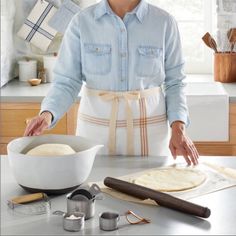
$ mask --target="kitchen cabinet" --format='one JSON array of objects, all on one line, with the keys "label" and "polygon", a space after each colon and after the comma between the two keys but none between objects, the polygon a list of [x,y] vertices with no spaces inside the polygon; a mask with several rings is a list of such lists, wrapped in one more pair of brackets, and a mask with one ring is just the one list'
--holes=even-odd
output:
[{"label": "kitchen cabinet", "polygon": [[231,156],[236,155],[236,103],[230,103],[229,110],[229,141],[227,142],[196,142],[195,144],[201,156],[202,155],[211,155],[209,156],[216,155],[224,155]]},{"label": "kitchen cabinet", "polygon": [[[0,108],[0,154],[7,154],[7,144],[12,140],[23,135],[27,123],[30,119],[38,114],[40,109],[40,103],[21,102],[19,103],[1,103]],[[74,135],[76,130],[77,112],[79,103],[75,103],[54,128],[45,132],[45,133],[56,134],[67,134]]]}]

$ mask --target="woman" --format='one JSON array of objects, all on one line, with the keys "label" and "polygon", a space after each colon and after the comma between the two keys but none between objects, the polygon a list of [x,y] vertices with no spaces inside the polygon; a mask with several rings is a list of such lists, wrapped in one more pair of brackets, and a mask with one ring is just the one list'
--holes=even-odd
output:
[{"label": "woman", "polygon": [[[183,81],[185,77],[183,73],[184,62],[181,49],[181,45],[178,28],[175,20],[166,12],[149,4],[144,0],[104,0],[99,3],[84,10],[74,17],[67,30],[61,46],[57,63],[54,70],[55,76],[54,82],[49,93],[42,102],[40,115],[34,118],[27,127],[25,132],[25,136],[39,135],[46,129],[53,127],[74,102],[81,88],[82,97],[78,117],[77,134],[83,136],[94,139],[105,144],[103,154],[118,155],[153,155],[157,156],[166,155],[168,144],[174,158],[181,154],[189,165],[198,163],[198,153],[194,145],[185,133],[185,127],[189,122]],[[167,119],[172,130],[170,141],[168,139],[168,128]],[[87,84],[82,86],[83,81]]]}]

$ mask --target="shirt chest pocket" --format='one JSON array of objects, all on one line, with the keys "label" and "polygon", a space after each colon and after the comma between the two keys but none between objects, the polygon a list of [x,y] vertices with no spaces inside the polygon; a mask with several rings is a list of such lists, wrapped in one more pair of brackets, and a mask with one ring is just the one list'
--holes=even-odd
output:
[{"label": "shirt chest pocket", "polygon": [[158,76],[162,70],[163,69],[163,65],[162,61],[163,57],[163,52],[161,48],[146,46],[139,46],[138,49],[137,63],[136,67],[137,75],[141,77],[151,77]]},{"label": "shirt chest pocket", "polygon": [[85,71],[90,74],[99,75],[104,75],[110,72],[111,68],[111,46],[106,44],[85,44],[84,47],[84,53],[85,62],[84,60]]}]

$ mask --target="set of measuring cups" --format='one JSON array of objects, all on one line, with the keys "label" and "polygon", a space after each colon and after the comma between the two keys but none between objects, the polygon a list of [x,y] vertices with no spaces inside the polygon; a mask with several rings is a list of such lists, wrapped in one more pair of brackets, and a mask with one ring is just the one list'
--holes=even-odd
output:
[{"label": "set of measuring cups", "polygon": [[[89,188],[79,188],[75,190],[67,195],[67,212],[57,211],[53,212],[54,215],[58,215],[63,216],[63,228],[68,231],[79,231],[84,228],[85,220],[92,218],[95,214],[95,200],[102,200],[103,198],[101,191],[98,185],[94,184]],[[131,211],[127,211],[126,213],[122,214],[117,213],[113,212],[104,212],[99,215],[99,225],[101,230],[110,231],[118,229],[118,223],[121,216],[125,216],[127,220],[130,224],[149,223],[150,221],[137,215]],[[132,221],[128,216],[132,216],[139,220],[136,221]]]},{"label": "set of measuring cups", "polygon": [[90,187],[90,188],[82,187],[75,190],[67,195],[67,212],[57,211],[53,212],[54,215],[62,215],[63,217],[63,228],[68,231],[78,231],[83,229],[85,220],[89,219],[93,217],[95,213],[95,201],[98,200],[102,200],[103,198],[101,191],[98,185],[94,184]]}]

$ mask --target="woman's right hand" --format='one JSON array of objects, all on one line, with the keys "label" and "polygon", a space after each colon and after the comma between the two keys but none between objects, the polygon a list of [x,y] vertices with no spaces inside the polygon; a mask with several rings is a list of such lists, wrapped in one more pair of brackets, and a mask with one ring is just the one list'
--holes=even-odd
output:
[{"label": "woman's right hand", "polygon": [[27,125],[26,129],[25,130],[24,136],[36,136],[41,134],[47,129],[48,129],[51,124],[53,116],[51,115],[53,114],[48,111],[44,111],[46,112],[43,112],[39,115],[30,120],[30,121]]}]

